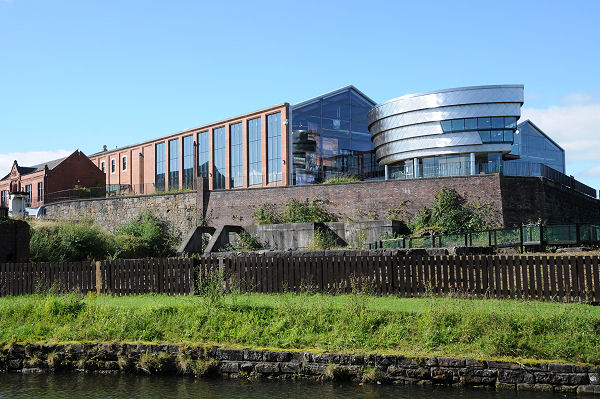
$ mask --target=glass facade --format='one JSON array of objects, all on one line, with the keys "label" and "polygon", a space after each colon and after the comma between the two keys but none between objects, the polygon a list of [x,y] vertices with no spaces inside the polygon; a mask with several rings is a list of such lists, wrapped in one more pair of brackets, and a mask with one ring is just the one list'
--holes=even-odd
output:
[{"label": "glass facade", "polygon": [[249,185],[257,185],[262,184],[262,170],[261,147],[261,118],[256,118],[248,121],[248,159],[249,169],[248,173],[249,177]]},{"label": "glass facade", "polygon": [[267,183],[278,182],[282,180],[281,135],[281,113],[267,115]]},{"label": "glass facade", "polygon": [[183,160],[182,189],[192,189],[194,185],[193,178],[194,170],[194,156],[193,135],[183,137]]},{"label": "glass facade", "polygon": [[517,128],[517,117],[481,117],[479,118],[472,118],[449,120],[445,120],[440,122],[442,129],[444,133],[470,131],[478,131],[483,143],[513,143],[514,137],[514,132]]},{"label": "glass facade", "polygon": [[519,163],[528,164],[544,164],[553,169],[564,174],[565,172],[565,155],[564,150],[551,141],[545,134],[529,121],[526,121],[518,125],[518,133],[515,134],[514,142],[510,154],[518,155],[520,159],[507,162],[514,165]]},{"label": "glass facade", "polygon": [[168,184],[169,190],[175,190],[179,189],[179,139],[174,139],[169,141],[169,180]]},{"label": "glass facade", "polygon": [[351,88],[323,96],[291,108],[292,142],[292,185],[318,183],[333,177],[345,175],[354,175],[362,177],[374,177],[384,175],[376,161],[368,125],[367,113],[375,105]]},{"label": "glass facade", "polygon": [[197,140],[198,138],[198,177],[209,178],[209,131],[198,133]]},{"label": "glass facade", "polygon": [[225,128],[221,127],[213,130],[213,158],[214,162],[213,179],[213,189],[225,189],[225,171],[226,167],[225,160]]},{"label": "glass facade", "polygon": [[242,134],[242,123],[238,123],[230,125],[230,172],[231,170],[230,179],[230,187],[243,187],[243,157]]},{"label": "glass facade", "polygon": [[156,191],[165,191],[165,172],[166,164],[165,147],[165,143],[160,143],[155,145],[155,187]]}]

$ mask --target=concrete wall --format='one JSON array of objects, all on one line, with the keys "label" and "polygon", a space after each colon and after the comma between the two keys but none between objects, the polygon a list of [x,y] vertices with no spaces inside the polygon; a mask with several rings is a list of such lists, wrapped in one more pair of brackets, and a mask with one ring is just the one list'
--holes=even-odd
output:
[{"label": "concrete wall", "polygon": [[25,221],[0,218],[0,262],[28,262],[30,253],[29,242],[30,244],[30,231],[29,226]]}]

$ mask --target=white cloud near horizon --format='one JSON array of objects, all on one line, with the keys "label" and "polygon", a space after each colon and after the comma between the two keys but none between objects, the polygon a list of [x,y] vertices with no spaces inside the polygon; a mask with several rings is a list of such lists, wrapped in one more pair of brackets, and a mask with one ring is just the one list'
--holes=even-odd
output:
[{"label": "white cloud near horizon", "polygon": [[572,164],[580,162],[597,163],[597,166],[586,169],[586,176],[596,176],[587,173],[600,172],[600,134],[598,134],[600,125],[600,99],[595,96],[585,93],[571,93],[564,98],[562,105],[552,106],[544,109],[526,108],[522,109],[521,121],[529,119],[565,149],[566,155],[567,168]]},{"label": "white cloud near horizon", "polygon": [[19,152],[0,154],[0,178],[1,178],[10,172],[14,161],[16,160],[19,166],[30,166],[46,162],[65,157],[71,154],[73,152],[61,149],[60,149],[53,151],[41,151]]}]

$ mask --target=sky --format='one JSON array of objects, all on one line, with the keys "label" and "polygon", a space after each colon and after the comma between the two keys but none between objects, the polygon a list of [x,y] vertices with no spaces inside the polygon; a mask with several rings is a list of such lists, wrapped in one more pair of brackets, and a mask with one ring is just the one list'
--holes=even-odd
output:
[{"label": "sky", "polygon": [[566,150],[567,173],[596,189],[600,188],[600,28],[600,1],[337,1],[229,1],[43,0],[0,0],[0,176],[8,172],[15,158],[24,166],[59,158],[79,148],[86,154],[140,142],[284,102],[295,103],[352,84],[377,102],[411,93],[463,86],[497,84],[525,84],[525,99],[521,120],[529,118]]}]

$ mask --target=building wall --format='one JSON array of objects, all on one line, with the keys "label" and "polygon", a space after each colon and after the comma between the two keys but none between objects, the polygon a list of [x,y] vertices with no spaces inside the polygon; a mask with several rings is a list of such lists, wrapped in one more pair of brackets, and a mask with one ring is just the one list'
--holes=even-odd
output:
[{"label": "building wall", "polygon": [[105,176],[88,158],[85,154],[80,151],[76,151],[52,169],[48,171],[47,186],[47,193],[54,193],[59,191],[72,189],[76,186],[87,187],[94,187],[104,182]]},{"label": "building wall", "polygon": [[569,223],[600,224],[600,201],[575,191],[566,188],[549,180],[539,177],[515,177],[503,176],[501,180],[502,204],[504,216],[504,223],[507,227],[526,223],[536,223],[540,222],[552,224]]},{"label": "building wall", "polygon": [[[212,173],[214,169],[213,150],[213,131],[218,128],[225,127],[226,144],[225,148],[226,170],[226,188],[230,188],[230,180],[231,170],[230,165],[229,126],[241,122],[243,130],[243,161],[244,168],[243,187],[248,187],[248,154],[247,123],[249,119],[261,118],[262,169],[263,179],[262,184],[252,187],[264,187],[281,186],[289,184],[288,124],[289,110],[288,104],[283,104],[206,125],[135,145],[111,151],[90,155],[90,160],[100,168],[103,161],[105,162],[107,185],[131,185],[135,193],[151,193],[155,191],[155,149],[157,144],[164,143],[166,148],[166,166],[165,187],[169,188],[169,178],[168,173],[169,157],[168,146],[169,140],[179,139],[179,152],[178,156],[179,172],[179,187],[183,189],[183,138],[192,135],[194,143],[197,144],[197,134],[205,131],[209,131],[209,172]],[[282,182],[267,183],[265,176],[267,176],[267,116],[281,112],[281,130]],[[112,174],[110,169],[111,159],[115,159],[117,169]],[[197,150],[194,154],[194,177],[197,170]],[[127,157],[127,170],[122,170],[122,158]],[[213,178],[209,182],[209,187],[213,189]]]},{"label": "building wall", "polygon": [[0,218],[0,262],[28,262],[30,253],[29,242],[30,244],[30,233],[29,226],[26,222],[19,220],[15,220]]}]

